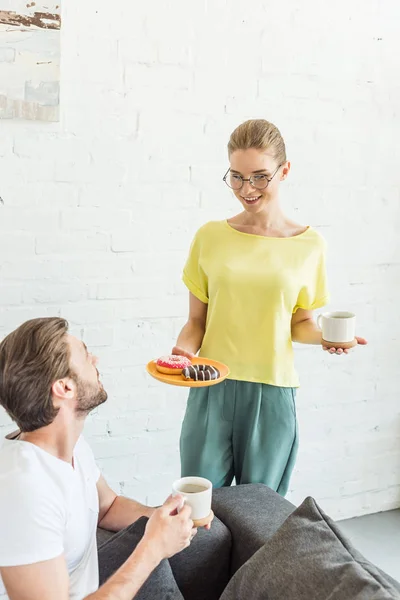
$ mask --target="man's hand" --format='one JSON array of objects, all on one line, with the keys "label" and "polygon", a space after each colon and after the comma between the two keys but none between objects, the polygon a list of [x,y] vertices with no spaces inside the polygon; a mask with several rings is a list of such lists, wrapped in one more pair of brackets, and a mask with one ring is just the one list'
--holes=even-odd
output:
[{"label": "man's hand", "polygon": [[186,505],[178,512],[178,508],[182,505],[182,496],[176,496],[174,497],[169,497],[165,503],[153,513],[147,524],[145,534],[142,541],[148,550],[159,559],[169,558],[178,553],[189,546],[192,539],[197,532],[197,529],[193,527],[193,522],[190,517],[191,513],[191,508]]}]

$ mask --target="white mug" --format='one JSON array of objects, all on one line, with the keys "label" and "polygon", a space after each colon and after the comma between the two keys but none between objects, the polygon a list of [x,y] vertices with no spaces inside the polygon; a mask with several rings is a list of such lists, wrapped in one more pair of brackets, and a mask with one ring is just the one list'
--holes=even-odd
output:
[{"label": "white mug", "polygon": [[343,311],[339,311],[337,312],[331,312],[320,314],[317,319],[317,323],[322,332],[322,337],[324,341],[332,343],[351,343],[355,338],[355,334],[356,318],[354,313]]},{"label": "white mug", "polygon": [[173,483],[172,490],[172,495],[175,496],[179,494],[183,497],[184,503],[190,506],[192,510],[191,517],[192,521],[198,521],[206,518],[211,514],[212,491],[212,482],[205,478],[192,476],[194,477],[186,477],[179,479]]}]

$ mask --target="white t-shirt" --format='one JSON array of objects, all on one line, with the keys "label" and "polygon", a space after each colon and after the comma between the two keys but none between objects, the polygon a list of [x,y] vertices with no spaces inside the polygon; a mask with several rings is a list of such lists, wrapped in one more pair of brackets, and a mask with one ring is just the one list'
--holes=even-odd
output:
[{"label": "white t-shirt", "polygon": [[[100,474],[91,450],[84,439],[80,437],[74,449],[74,467],[29,442],[5,439],[0,451],[0,567],[30,564],[64,555],[69,573],[70,583],[69,600],[81,600],[98,589],[99,582],[96,534],[99,506],[96,484]],[[0,600],[9,599],[0,576]]]}]

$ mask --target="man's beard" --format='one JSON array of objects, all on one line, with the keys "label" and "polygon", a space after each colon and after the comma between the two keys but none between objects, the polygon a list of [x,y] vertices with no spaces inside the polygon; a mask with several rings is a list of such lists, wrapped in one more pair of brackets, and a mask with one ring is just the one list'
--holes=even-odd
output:
[{"label": "man's beard", "polygon": [[97,385],[77,380],[77,395],[76,414],[84,417],[97,407],[106,401],[108,396],[106,391],[99,382]]}]

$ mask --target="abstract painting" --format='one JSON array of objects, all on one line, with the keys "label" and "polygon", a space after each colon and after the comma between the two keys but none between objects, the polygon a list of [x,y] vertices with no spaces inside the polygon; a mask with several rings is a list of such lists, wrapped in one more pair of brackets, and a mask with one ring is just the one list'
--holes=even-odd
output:
[{"label": "abstract painting", "polygon": [[52,2],[11,0],[0,0],[0,119],[23,119],[45,121],[59,121],[60,50],[61,4]]}]

